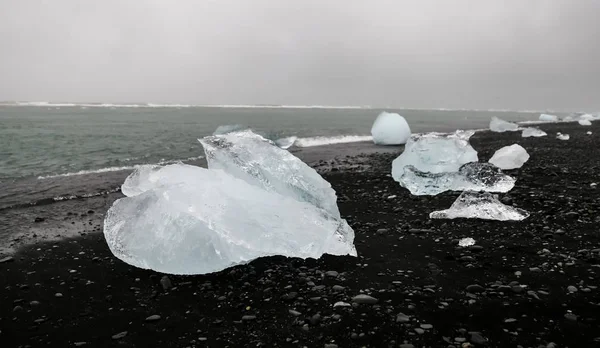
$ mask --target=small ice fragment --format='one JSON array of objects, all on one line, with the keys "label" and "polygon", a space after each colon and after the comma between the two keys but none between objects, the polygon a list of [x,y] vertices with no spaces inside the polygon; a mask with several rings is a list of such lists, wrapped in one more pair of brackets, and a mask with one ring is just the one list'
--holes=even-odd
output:
[{"label": "small ice fragment", "polygon": [[597,185],[597,183],[591,183],[590,186],[592,187],[596,187]]},{"label": "small ice fragment", "polygon": [[545,136],[548,134],[547,133],[537,128],[524,128],[522,132],[522,137],[540,137]]},{"label": "small ice fragment", "polygon": [[477,191],[500,192],[507,192],[513,188],[515,183],[515,179],[505,174],[497,167],[489,163],[472,162],[464,165],[456,172],[436,173],[428,173],[417,170],[415,167],[411,166],[406,167],[402,176],[397,181],[414,195],[435,195],[447,191]]},{"label": "small ice fragment", "polygon": [[213,133],[213,135],[217,135],[226,134],[232,132],[234,132],[248,129],[250,127],[247,127],[243,125],[237,124],[233,124],[235,125],[224,125],[218,126],[216,130]]},{"label": "small ice fragment", "polygon": [[336,302],[333,306],[334,308],[339,307],[348,307],[352,306],[348,303],[340,301]]},{"label": "small ice fragment", "polygon": [[487,192],[480,193],[474,192],[469,192],[465,191],[456,200],[449,209],[430,213],[430,218],[435,219],[475,218],[491,220],[508,221],[512,220],[519,221],[528,217],[530,215],[525,210],[505,205],[498,200],[495,196]]},{"label": "small ice fragment", "polygon": [[515,144],[508,146],[504,147],[496,151],[492,157],[490,158],[489,163],[493,164],[501,169],[507,170],[519,168],[526,162],[527,162],[530,157],[526,150],[521,146],[517,144]]},{"label": "small ice fragment", "polygon": [[591,126],[592,124],[590,120],[585,119],[581,119],[577,122],[581,125],[584,126]]},{"label": "small ice fragment", "polygon": [[387,199],[393,199],[397,197],[396,195],[390,195],[392,196],[388,196]]},{"label": "small ice fragment", "polygon": [[506,121],[505,121],[495,116],[491,118],[490,125],[489,127],[492,132],[498,132],[515,131],[519,129],[519,127],[517,124]]},{"label": "small ice fragment", "polygon": [[588,131],[587,134],[588,135],[592,135],[592,131]]},{"label": "small ice fragment", "polygon": [[542,121],[544,121],[555,122],[559,120],[558,116],[546,114],[542,114],[539,116],[539,120]]},{"label": "small ice fragment", "polygon": [[466,247],[470,246],[475,245],[475,241],[473,238],[467,237],[469,238],[464,238],[460,240],[459,241],[458,245],[462,247]]},{"label": "small ice fragment", "polygon": [[560,140],[569,140],[570,138],[571,137],[567,134],[563,134],[559,132],[558,131],[556,138]]},{"label": "small ice fragment", "polygon": [[374,143],[378,145],[396,145],[405,144],[411,135],[411,130],[406,120],[400,115],[396,113],[381,112],[374,122],[371,131]]},{"label": "small ice fragment", "polygon": [[411,136],[405,146],[404,152],[392,162],[392,176],[398,182],[403,175],[405,167],[412,166],[419,171],[429,173],[433,173],[456,172],[464,164],[478,161],[477,151],[469,144],[469,138],[475,133],[472,131],[459,131],[450,134],[434,133],[418,134]]},{"label": "small ice fragment", "polygon": [[275,142],[277,146],[283,149],[287,149],[294,145],[295,141],[297,140],[297,136],[290,136],[292,137],[287,137],[276,140]]}]

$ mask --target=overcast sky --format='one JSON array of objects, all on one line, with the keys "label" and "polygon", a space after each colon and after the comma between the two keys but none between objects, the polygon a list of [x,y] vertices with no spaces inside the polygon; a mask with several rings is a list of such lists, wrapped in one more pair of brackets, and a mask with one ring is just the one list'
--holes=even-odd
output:
[{"label": "overcast sky", "polygon": [[93,1],[71,0],[0,0],[0,100],[100,102],[138,102],[216,104],[368,105],[377,106],[419,107],[600,110],[600,0],[304,0],[111,0]]}]

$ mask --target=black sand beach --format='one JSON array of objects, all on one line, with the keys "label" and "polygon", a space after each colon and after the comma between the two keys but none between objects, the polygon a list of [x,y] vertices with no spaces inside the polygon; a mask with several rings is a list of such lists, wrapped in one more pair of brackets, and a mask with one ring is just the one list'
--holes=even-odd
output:
[{"label": "black sand beach", "polygon": [[[517,178],[515,189],[500,196],[503,202],[529,211],[532,215],[523,222],[501,222],[477,220],[429,220],[429,212],[449,207],[459,193],[414,197],[390,178],[391,162],[401,150],[393,148],[314,164],[337,191],[340,210],[356,233],[357,258],[326,256],[316,261],[275,257],[265,258],[215,274],[200,276],[169,276],[129,266],[112,256],[101,232],[104,213],[121,193],[0,211],[0,223],[4,232],[16,231],[10,242],[17,252],[0,256],[0,347],[458,347],[600,347],[600,282],[599,189],[593,184],[600,181],[600,123],[587,127],[572,123],[539,125],[550,135],[542,138],[521,138],[521,132],[496,133],[479,132],[470,141],[484,162],[500,147],[518,142],[532,157],[521,169],[507,172]],[[459,248],[457,240],[466,237],[475,238],[476,246]],[[558,131],[572,136],[567,142],[556,139],[554,135]],[[352,303],[358,294],[370,295],[363,303]],[[351,305],[333,308],[339,300]],[[331,147],[326,160],[336,154]]]}]

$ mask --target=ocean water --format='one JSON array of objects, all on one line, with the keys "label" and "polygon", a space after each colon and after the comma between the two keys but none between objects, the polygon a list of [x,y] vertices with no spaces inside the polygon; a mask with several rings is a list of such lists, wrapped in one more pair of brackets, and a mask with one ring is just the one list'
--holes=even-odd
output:
[{"label": "ocean water", "polygon": [[[347,107],[343,108],[311,107],[205,107],[180,105],[170,106],[161,105],[63,104],[30,103],[0,105],[0,209],[50,200],[99,194],[117,189],[125,174],[137,165],[201,160],[203,151],[197,139],[210,134],[220,125],[243,124],[273,140],[293,136],[299,137],[294,146],[307,147],[370,140],[370,128],[375,118],[383,109]],[[479,111],[467,110],[403,110],[385,109],[389,112],[398,112],[407,119],[413,133],[433,131],[452,131],[456,129],[476,129],[487,128],[491,117],[496,116],[509,121],[537,120],[540,112]],[[106,175],[114,172],[120,175]]]}]

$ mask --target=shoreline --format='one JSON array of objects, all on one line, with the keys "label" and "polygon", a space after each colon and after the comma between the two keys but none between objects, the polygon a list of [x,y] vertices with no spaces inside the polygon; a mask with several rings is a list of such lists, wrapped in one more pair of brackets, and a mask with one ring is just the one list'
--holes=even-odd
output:
[{"label": "shoreline", "polygon": [[[470,139],[482,162],[501,147],[519,142],[532,156],[521,169],[506,172],[518,179],[513,190],[500,196],[505,203],[530,211],[531,217],[519,223],[477,220],[430,220],[428,212],[449,207],[459,193],[444,193],[437,196],[412,196],[389,177],[391,161],[398,153],[374,153],[363,156],[367,170],[358,167],[324,171],[323,175],[337,191],[339,210],[355,231],[358,258],[326,256],[314,261],[271,256],[213,274],[194,276],[168,276],[171,287],[158,272],[131,267],[112,256],[101,232],[104,212],[121,193],[12,210],[0,215],[0,224],[5,231],[24,232],[18,252],[0,261],[0,340],[9,347],[40,346],[88,347],[149,346],[174,347],[401,347],[461,347],[466,341],[475,347],[591,347],[600,344],[600,290],[596,281],[600,275],[600,250],[598,189],[590,184],[599,182],[600,158],[594,150],[600,146],[600,123],[587,127],[574,124],[546,124],[539,127],[550,135],[540,138],[521,138],[521,132],[478,132]],[[376,304],[357,304],[351,300],[360,293],[376,298]],[[459,238],[474,237],[476,245],[465,248],[456,246]],[[572,135],[569,141],[557,140],[554,135],[558,131]],[[333,307],[339,301],[349,303],[350,307]],[[341,159],[352,165],[354,158]]]}]

